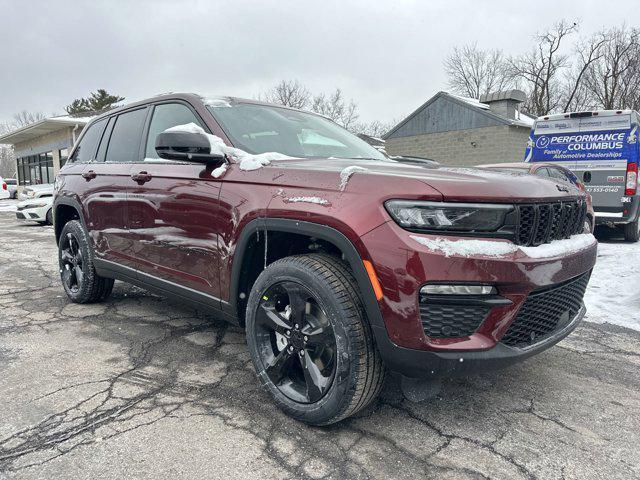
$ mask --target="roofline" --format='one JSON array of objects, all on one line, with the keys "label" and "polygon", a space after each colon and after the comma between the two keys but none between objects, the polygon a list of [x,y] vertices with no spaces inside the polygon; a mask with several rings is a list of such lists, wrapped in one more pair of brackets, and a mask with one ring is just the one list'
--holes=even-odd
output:
[{"label": "roofline", "polygon": [[87,120],[83,118],[74,119],[74,118],[49,117],[51,118],[46,118],[17,129],[0,136],[0,144],[8,144],[12,145],[16,142],[11,141],[11,137],[18,135],[48,123],[55,124],[62,126],[69,126],[84,125],[88,124],[91,120]]},{"label": "roofline", "polygon": [[472,109],[477,112],[487,117],[495,120],[504,125],[526,126],[521,124],[516,124],[517,120],[506,119],[495,114],[488,110],[477,107],[468,102],[466,102],[445,91],[440,91],[433,96],[404,119],[382,137],[385,141],[400,128],[413,118],[421,111],[440,97],[445,96],[461,106]]},{"label": "roofline", "polygon": [[543,120],[551,120],[564,119],[568,115],[576,113],[593,112],[597,112],[599,116],[611,116],[623,114],[631,114],[635,112],[634,110],[630,109],[606,110],[599,110],[596,109],[592,110],[579,111],[571,112],[567,112],[545,115],[540,116],[536,117],[536,121]]}]

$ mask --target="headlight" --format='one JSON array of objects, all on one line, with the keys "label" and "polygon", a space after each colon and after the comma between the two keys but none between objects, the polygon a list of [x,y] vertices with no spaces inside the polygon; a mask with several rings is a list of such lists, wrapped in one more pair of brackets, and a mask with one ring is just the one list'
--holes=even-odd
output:
[{"label": "headlight", "polygon": [[514,209],[512,205],[452,203],[400,200],[390,200],[385,203],[386,210],[401,227],[411,230],[463,232],[491,232],[499,230],[505,223],[505,216]]}]

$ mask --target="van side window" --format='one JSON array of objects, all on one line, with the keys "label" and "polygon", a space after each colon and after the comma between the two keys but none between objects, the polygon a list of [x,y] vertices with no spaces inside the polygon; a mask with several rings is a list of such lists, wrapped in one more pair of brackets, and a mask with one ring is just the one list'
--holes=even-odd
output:
[{"label": "van side window", "polygon": [[155,149],[155,143],[157,135],[167,129],[178,125],[182,125],[190,123],[194,123],[202,127],[200,120],[196,116],[187,106],[177,103],[172,103],[168,104],[161,104],[156,106],[153,112],[153,116],[149,127],[149,131],[146,144],[145,159],[155,159],[159,158]]},{"label": "van side window", "polygon": [[70,160],[72,162],[83,163],[95,160],[97,147],[106,124],[106,119],[102,119],[90,125],[80,140]]},{"label": "van side window", "polygon": [[121,114],[116,119],[110,139],[106,155],[106,161],[115,163],[130,162],[134,162],[138,160],[139,156],[140,141],[141,137],[147,110],[143,108]]}]

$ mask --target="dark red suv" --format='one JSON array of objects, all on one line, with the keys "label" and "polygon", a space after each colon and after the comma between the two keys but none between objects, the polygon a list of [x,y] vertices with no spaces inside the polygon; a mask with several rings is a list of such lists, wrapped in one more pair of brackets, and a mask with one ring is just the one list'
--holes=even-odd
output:
[{"label": "dark red suv", "polygon": [[261,383],[281,408],[294,417],[312,424],[328,424],[341,420],[368,405],[377,396],[387,371],[397,372],[405,379],[435,379],[505,366],[544,350],[566,336],[584,315],[583,296],[596,256],[596,240],[583,232],[586,204],[583,192],[536,177],[461,168],[446,168],[389,158],[323,116],[250,100],[175,94],[160,96],[107,112],[87,125],[56,181],[55,228],[63,287],[71,300],[78,303],[104,301],[117,278],[195,304],[246,328],[248,348]]}]

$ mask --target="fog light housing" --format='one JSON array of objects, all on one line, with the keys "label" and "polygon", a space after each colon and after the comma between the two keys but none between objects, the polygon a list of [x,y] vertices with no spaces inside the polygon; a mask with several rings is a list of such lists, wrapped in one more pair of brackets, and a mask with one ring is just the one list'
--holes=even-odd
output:
[{"label": "fog light housing", "polygon": [[421,294],[434,295],[494,295],[498,293],[495,287],[490,285],[461,285],[439,284],[430,284],[421,287],[420,292]]}]

